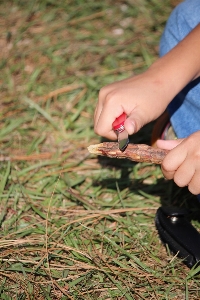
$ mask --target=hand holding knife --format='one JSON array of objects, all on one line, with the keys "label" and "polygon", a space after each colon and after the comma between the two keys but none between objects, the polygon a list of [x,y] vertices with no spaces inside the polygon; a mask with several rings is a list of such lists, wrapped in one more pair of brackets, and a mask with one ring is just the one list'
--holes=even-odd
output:
[{"label": "hand holding knife", "polygon": [[125,130],[124,123],[126,119],[127,115],[124,113],[117,118],[115,120],[112,125],[113,129],[116,133],[118,138],[119,148],[122,152],[125,150],[128,145],[129,141],[128,132]]}]

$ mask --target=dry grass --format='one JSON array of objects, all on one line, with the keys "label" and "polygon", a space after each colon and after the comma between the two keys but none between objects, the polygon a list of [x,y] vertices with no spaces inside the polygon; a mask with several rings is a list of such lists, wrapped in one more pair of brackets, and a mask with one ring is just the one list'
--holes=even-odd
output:
[{"label": "dry grass", "polygon": [[[0,111],[0,158],[1,162],[0,175],[0,249],[1,253],[0,286],[1,299],[178,299],[198,299],[200,295],[199,286],[199,275],[193,270],[188,270],[181,261],[167,252],[160,242],[154,224],[154,218],[157,208],[164,203],[190,207],[194,215],[194,224],[199,227],[195,219],[200,207],[186,190],[179,190],[170,182],[165,182],[159,167],[146,164],[134,164],[128,161],[107,160],[90,156],[87,150],[87,145],[100,142],[93,132],[93,112],[100,87],[109,83],[143,71],[157,58],[159,39],[173,4],[169,0],[163,5],[160,1],[152,0],[105,1],[101,2],[48,0],[27,2],[14,0],[0,3],[0,90],[1,94]],[[150,138],[151,125],[146,127],[133,138],[140,142],[148,142]]]}]

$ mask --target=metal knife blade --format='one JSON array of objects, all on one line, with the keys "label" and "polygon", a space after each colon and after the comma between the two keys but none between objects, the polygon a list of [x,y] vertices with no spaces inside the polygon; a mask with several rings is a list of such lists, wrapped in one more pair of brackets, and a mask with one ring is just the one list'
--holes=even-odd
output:
[{"label": "metal knife blade", "polygon": [[125,131],[124,123],[127,117],[125,113],[124,113],[117,118],[116,118],[112,125],[113,125],[113,129],[117,134],[119,146],[119,148],[122,152],[123,151],[125,150],[129,142],[128,134],[126,130]]},{"label": "metal knife blade", "polygon": [[129,139],[128,134],[126,130],[123,131],[118,133],[118,137],[119,149],[122,151],[124,151],[128,145],[129,141]]}]

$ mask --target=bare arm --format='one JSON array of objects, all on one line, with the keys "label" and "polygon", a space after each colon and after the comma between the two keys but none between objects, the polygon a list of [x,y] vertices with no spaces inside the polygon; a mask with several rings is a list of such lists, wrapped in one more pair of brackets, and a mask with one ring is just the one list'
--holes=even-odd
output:
[{"label": "bare arm", "polygon": [[167,106],[178,93],[191,81],[200,76],[200,25],[198,25],[191,33],[166,55],[159,59],[144,73],[109,85],[102,88],[99,95],[99,100],[96,109],[94,118],[95,128],[95,132],[110,139],[116,139],[116,136],[112,129],[112,123],[116,117],[125,112],[128,116],[124,126],[130,135],[138,131],[142,126],[158,117],[165,110]]}]

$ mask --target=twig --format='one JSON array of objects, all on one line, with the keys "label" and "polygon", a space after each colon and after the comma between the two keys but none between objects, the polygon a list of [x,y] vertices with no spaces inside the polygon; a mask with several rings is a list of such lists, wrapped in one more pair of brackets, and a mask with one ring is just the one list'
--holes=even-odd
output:
[{"label": "twig", "polygon": [[106,156],[112,158],[124,159],[126,158],[133,161],[138,162],[146,162],[158,164],[161,164],[164,158],[167,154],[170,151],[151,147],[151,146],[143,144],[129,144],[127,148],[122,152],[119,148],[119,147],[118,143],[110,142],[106,142],[98,144],[89,146],[88,149],[89,152],[97,155]]}]

